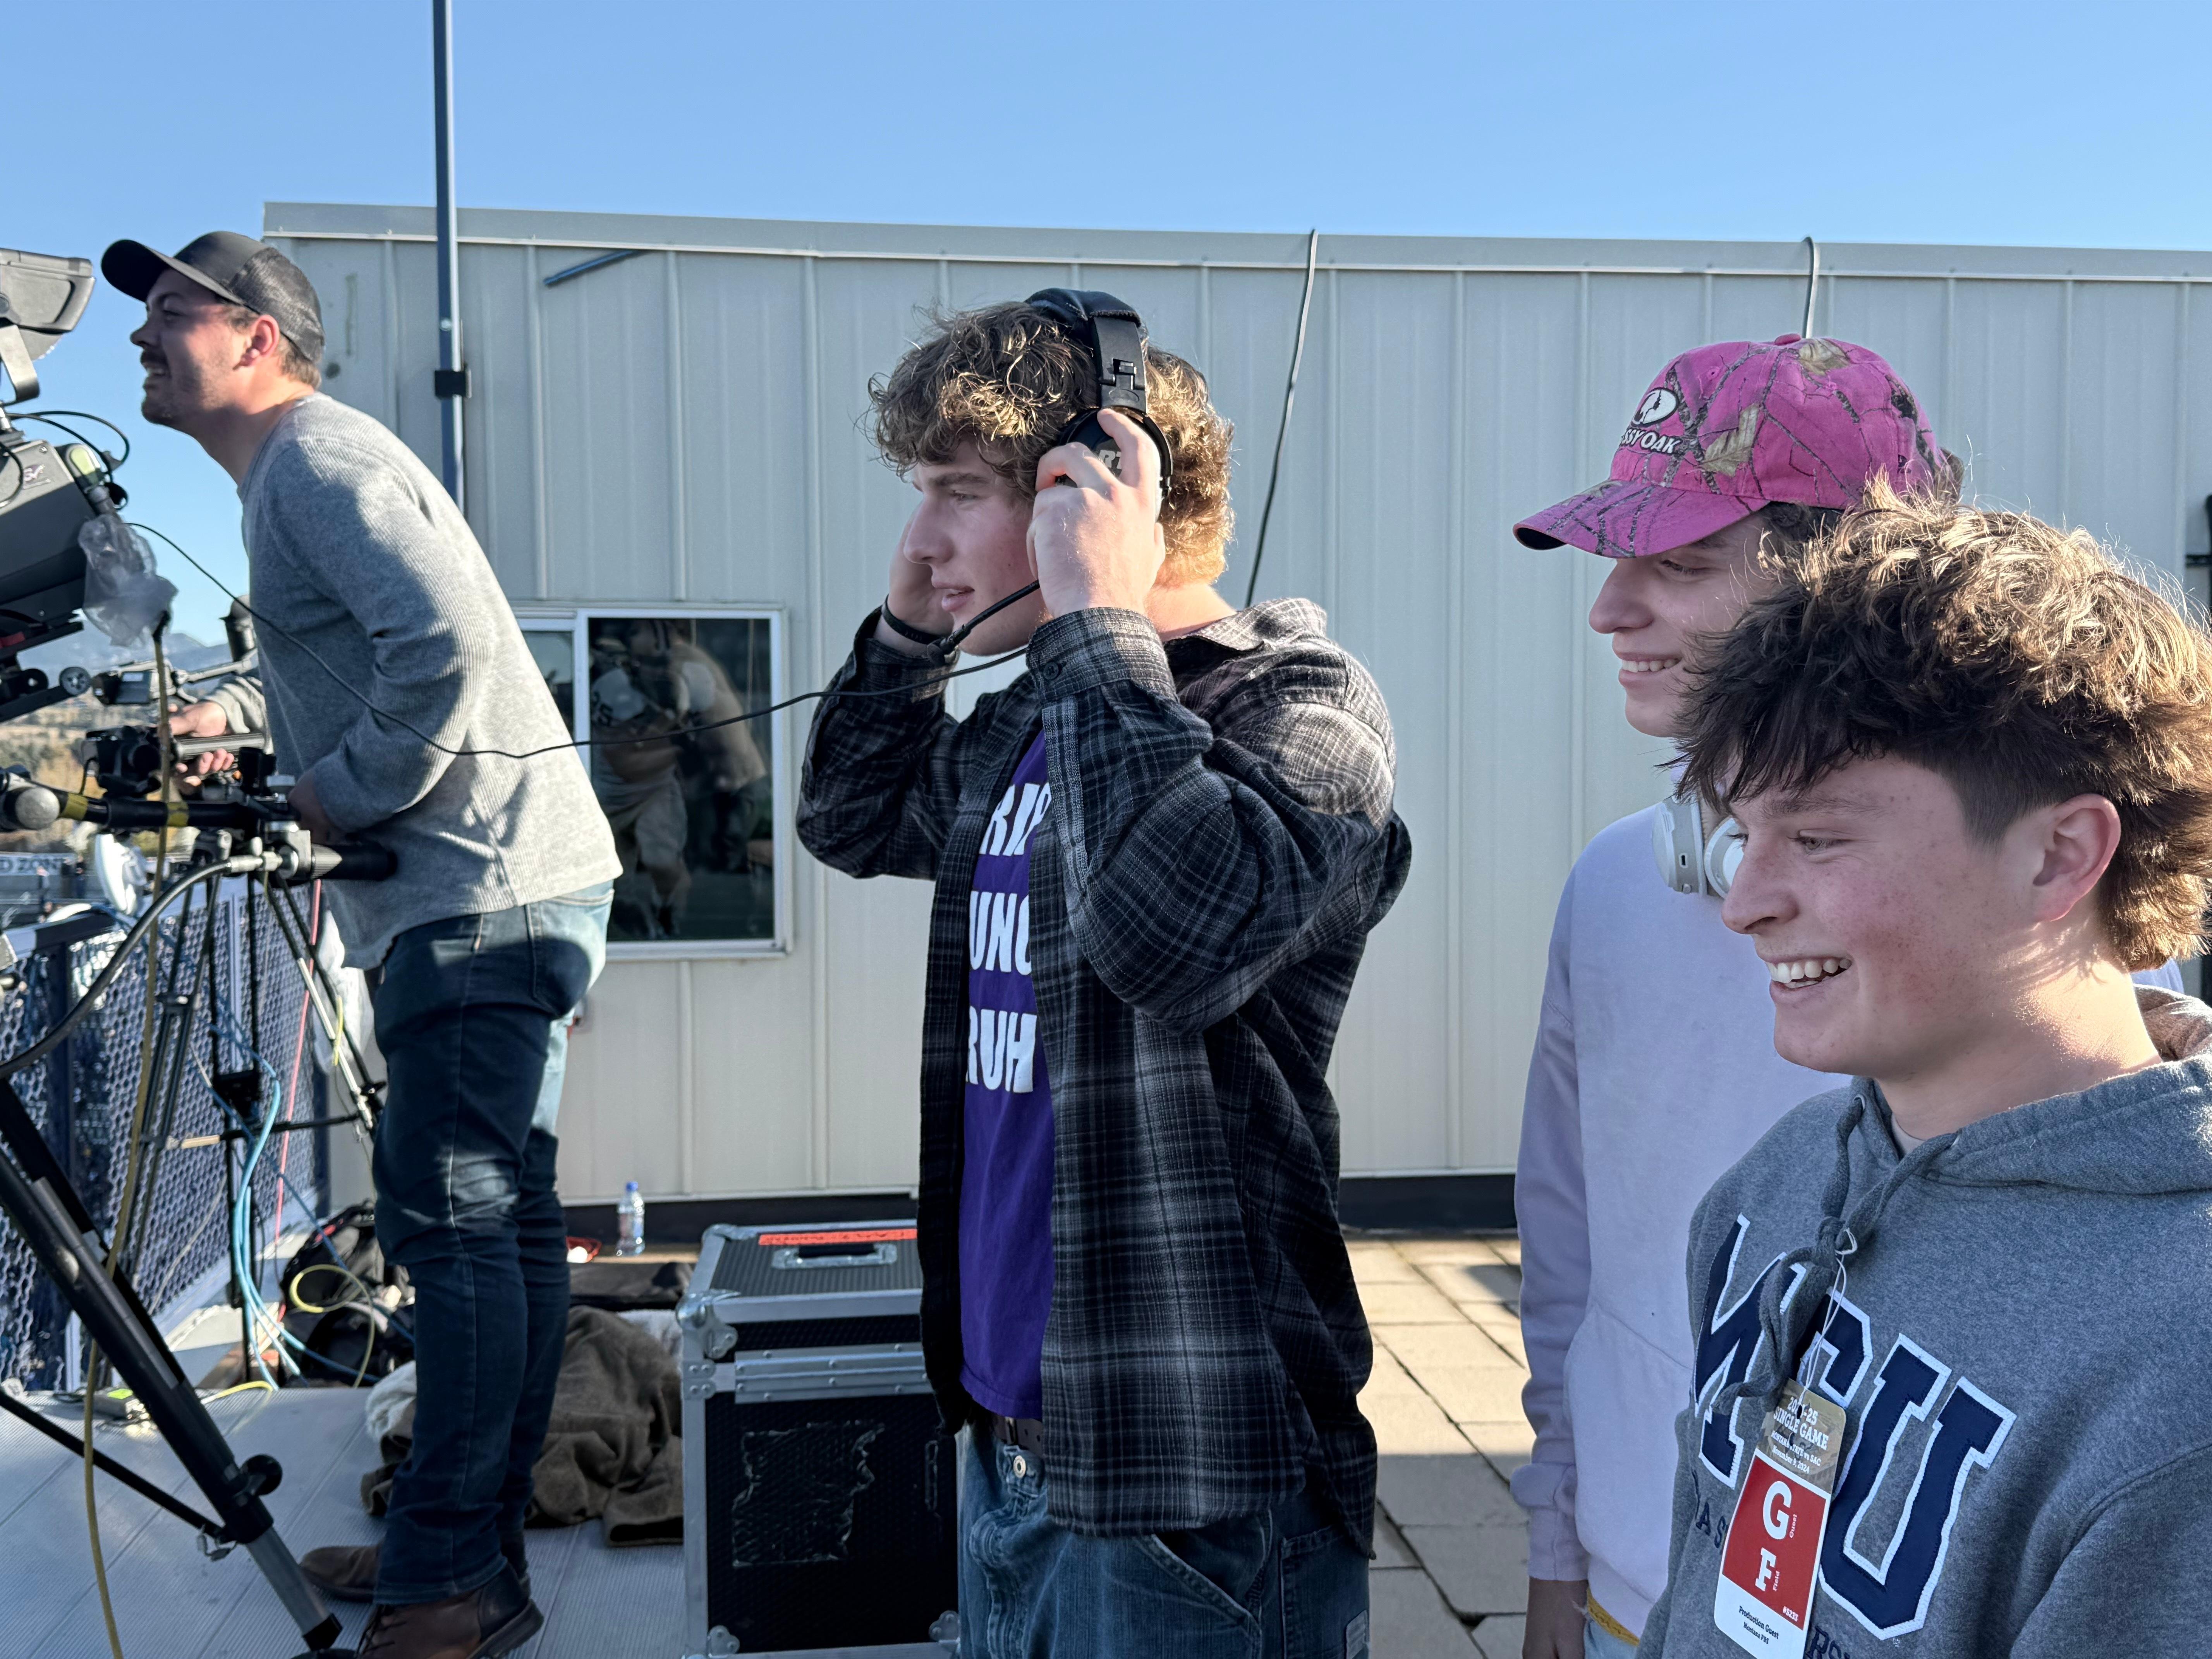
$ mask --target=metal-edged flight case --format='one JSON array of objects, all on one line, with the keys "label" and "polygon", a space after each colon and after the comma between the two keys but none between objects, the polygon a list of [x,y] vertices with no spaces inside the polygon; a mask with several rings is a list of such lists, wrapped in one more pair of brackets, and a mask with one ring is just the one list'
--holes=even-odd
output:
[{"label": "metal-edged flight case", "polygon": [[957,1649],[957,1445],[943,1430],[925,1375],[920,1339],[921,1271],[910,1220],[796,1227],[710,1227],[689,1291],[677,1312],[682,1339],[686,1653],[696,1659],[766,1653],[792,1659],[942,1659]]}]

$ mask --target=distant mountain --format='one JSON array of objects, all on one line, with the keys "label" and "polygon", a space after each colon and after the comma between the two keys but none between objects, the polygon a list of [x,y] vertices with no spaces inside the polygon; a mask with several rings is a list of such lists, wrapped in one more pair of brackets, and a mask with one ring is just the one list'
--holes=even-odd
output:
[{"label": "distant mountain", "polygon": [[[128,648],[114,646],[105,635],[88,624],[81,633],[22,653],[22,664],[44,669],[51,677],[65,666],[80,666],[94,672],[151,659],[151,643],[143,637]],[[230,660],[227,645],[206,645],[187,634],[174,631],[166,637],[166,654],[172,667],[181,672],[218,665]]]}]

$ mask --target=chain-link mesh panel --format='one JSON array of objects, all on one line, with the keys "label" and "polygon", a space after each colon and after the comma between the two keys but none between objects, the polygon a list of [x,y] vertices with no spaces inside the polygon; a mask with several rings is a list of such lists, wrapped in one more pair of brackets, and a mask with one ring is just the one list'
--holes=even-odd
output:
[{"label": "chain-link mesh panel", "polygon": [[[258,1260],[278,1224],[281,1177],[283,1227],[295,1229],[320,1207],[324,1174],[318,1133],[270,1133],[244,1180],[253,1143],[225,1132],[317,1115],[311,1031],[302,1037],[303,983],[283,933],[264,894],[230,881],[213,903],[197,896],[159,927],[149,1024],[147,947],[137,946],[95,1009],[49,1060],[15,1076],[19,1095],[100,1227],[112,1232],[118,1220],[141,1075],[151,1045],[141,1139],[139,1198],[123,1231],[123,1265],[146,1306],[158,1314],[230,1255],[230,1208],[242,1186],[251,1188],[252,1247]],[[0,1374],[36,1389],[58,1386],[64,1372],[67,1310],[4,1215],[0,1215]],[[34,955],[21,966],[17,988],[0,1000],[0,1053],[15,1053],[47,1032],[112,957],[117,935]]]}]

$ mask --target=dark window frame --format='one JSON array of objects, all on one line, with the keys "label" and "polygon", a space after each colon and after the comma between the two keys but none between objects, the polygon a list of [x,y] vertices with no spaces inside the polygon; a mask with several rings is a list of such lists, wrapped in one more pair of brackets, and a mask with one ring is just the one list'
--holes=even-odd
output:
[{"label": "dark window frame", "polygon": [[[571,641],[572,734],[580,740],[590,737],[590,634],[592,623],[628,618],[685,623],[728,621],[765,623],[769,630],[769,701],[780,702],[786,696],[787,620],[782,608],[768,605],[702,605],[681,602],[527,604],[515,606],[517,620],[525,635],[566,635]],[[609,939],[609,960],[683,960],[778,957],[792,954],[792,861],[796,851],[790,802],[796,778],[788,763],[792,738],[785,712],[766,716],[772,869],[773,922],[766,936],[714,939]],[[581,751],[588,771],[592,757],[589,749]]]}]

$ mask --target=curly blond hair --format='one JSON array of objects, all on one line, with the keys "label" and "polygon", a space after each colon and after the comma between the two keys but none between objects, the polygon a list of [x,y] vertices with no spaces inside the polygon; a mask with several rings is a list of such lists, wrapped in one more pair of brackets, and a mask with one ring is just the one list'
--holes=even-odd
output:
[{"label": "curly blond hair", "polygon": [[1804,552],[1713,648],[1685,708],[1686,783],[1717,799],[1806,787],[1850,760],[1891,755],[1935,770],[1957,789],[1972,833],[1993,841],[2027,811],[2083,794],[2102,795],[2118,809],[2122,835],[2098,894],[2108,933],[2120,960],[2136,971],[2201,948],[2212,858],[2212,638],[2201,620],[2127,571],[2087,532],[2062,531],[2021,514],[1984,511],[1932,497],[1902,499],[1878,482],[1863,506]]},{"label": "curly blond hair", "polygon": [[[873,440],[881,456],[903,475],[918,465],[950,463],[962,443],[972,441],[988,465],[1025,495],[1033,493],[1036,465],[1080,412],[1092,406],[1097,377],[1093,358],[1053,318],[1023,303],[1009,302],[964,312],[930,313],[931,330],[887,375],[870,381]],[[1150,414],[1169,441],[1174,474],[1160,514],[1168,551],[1159,581],[1170,587],[1212,581],[1222,574],[1233,520],[1229,496],[1231,425],[1211,406],[1204,375],[1182,359],[1148,343],[1146,352]]]}]

